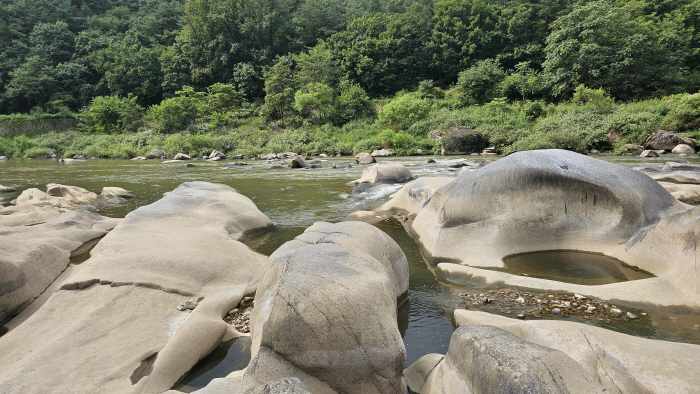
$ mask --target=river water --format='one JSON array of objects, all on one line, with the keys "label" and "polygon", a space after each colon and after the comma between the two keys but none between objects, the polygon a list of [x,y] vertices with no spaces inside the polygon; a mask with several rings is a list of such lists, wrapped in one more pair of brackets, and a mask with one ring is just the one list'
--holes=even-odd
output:
[{"label": "river water", "polygon": [[[261,211],[271,219],[277,228],[272,233],[249,241],[249,246],[264,254],[269,254],[283,243],[297,236],[316,221],[338,222],[354,211],[371,209],[385,202],[390,194],[401,188],[400,184],[378,186],[365,193],[353,195],[352,188],[345,183],[360,177],[364,167],[354,165],[349,169],[332,169],[332,164],[338,162],[354,162],[352,157],[323,159],[323,169],[268,169],[269,165],[262,161],[249,161],[247,166],[225,166],[226,161],[219,162],[193,161],[194,167],[188,168],[184,164],[162,164],[158,160],[130,161],[98,159],[64,165],[54,160],[37,160],[15,159],[0,163],[0,185],[17,187],[18,193],[0,195],[0,204],[8,205],[23,190],[34,187],[44,190],[47,183],[57,183],[78,186],[99,194],[102,188],[108,186],[122,187],[136,195],[134,199],[86,208],[103,215],[113,217],[123,217],[130,211],[153,202],[185,181],[207,181],[230,185],[253,200]],[[456,295],[465,289],[438,282],[423,258],[416,244],[399,225],[384,222],[376,225],[389,234],[402,247],[408,258],[410,271],[409,301],[398,312],[400,330],[407,350],[407,365],[427,353],[446,353],[452,331],[451,315],[454,308],[466,306]],[[635,322],[610,324],[571,319],[641,336],[683,342],[700,343],[700,334],[692,328],[700,322],[700,317],[693,315],[668,315],[650,312],[648,317]],[[427,156],[391,158],[385,159],[404,164],[417,176],[454,176],[457,170],[448,166],[464,162],[474,169],[476,157],[433,157],[437,163],[426,164]],[[645,159],[609,156],[600,156],[605,160],[614,161],[629,167],[642,166],[661,167],[668,158]],[[220,358],[224,359],[227,350],[223,349]],[[224,361],[237,366],[236,360]],[[198,377],[205,373],[199,370]]]}]

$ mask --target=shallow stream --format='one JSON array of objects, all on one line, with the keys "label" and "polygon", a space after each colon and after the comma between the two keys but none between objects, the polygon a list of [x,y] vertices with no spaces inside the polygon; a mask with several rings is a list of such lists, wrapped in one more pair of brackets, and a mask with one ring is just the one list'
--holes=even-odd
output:
[{"label": "shallow stream", "polygon": [[[183,182],[200,180],[230,185],[253,200],[261,211],[275,223],[276,229],[271,233],[249,240],[247,245],[264,254],[269,254],[283,243],[295,237],[316,221],[338,222],[354,211],[375,208],[403,185],[382,185],[359,195],[353,195],[352,190],[346,183],[360,177],[363,167],[354,165],[349,169],[332,169],[333,162],[354,162],[352,157],[324,159],[322,169],[286,169],[269,170],[266,162],[249,160],[250,165],[225,167],[226,162],[191,161],[196,167],[186,168],[184,164],[161,164],[159,160],[129,161],[98,159],[78,163],[61,164],[54,160],[32,160],[14,159],[0,163],[0,185],[17,187],[19,192],[0,195],[0,203],[6,205],[23,190],[34,187],[44,190],[47,183],[57,183],[78,186],[97,193],[105,186],[123,187],[136,195],[135,199],[86,208],[109,217],[124,217],[128,212],[157,200]],[[408,258],[410,273],[409,300],[398,312],[399,327],[407,350],[407,366],[426,353],[446,353],[453,328],[451,321],[453,309],[460,307],[483,309],[477,306],[468,305],[456,295],[463,291],[479,289],[452,286],[438,282],[421,255],[418,247],[400,225],[384,222],[376,225],[386,232],[402,247]],[[674,315],[651,312],[639,320],[609,324],[572,317],[568,319],[641,336],[683,342],[700,343],[700,333],[694,326],[700,324],[700,315]],[[241,340],[223,344],[195,368],[177,388],[183,391],[192,391],[207,384],[210,380],[246,366],[249,347]],[[426,164],[427,156],[386,159],[404,164],[417,176],[454,176],[458,169],[448,167],[465,161],[472,168],[477,157],[434,157],[436,164]],[[659,168],[672,157],[647,159],[606,156],[600,158],[631,167],[644,165]],[[544,262],[541,268],[545,270],[551,264]],[[515,261],[513,269],[521,271]],[[0,335],[7,329],[0,326]],[[495,314],[500,312],[482,308]],[[13,320],[6,326],[13,327]]]}]

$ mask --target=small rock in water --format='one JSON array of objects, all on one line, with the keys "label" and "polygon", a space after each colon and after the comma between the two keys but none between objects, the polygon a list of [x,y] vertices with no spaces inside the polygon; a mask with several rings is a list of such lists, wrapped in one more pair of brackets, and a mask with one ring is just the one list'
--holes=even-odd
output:
[{"label": "small rock in water", "polygon": [[626,317],[632,320],[638,319],[638,317],[634,314],[630,312],[627,312],[626,316],[628,316]]},{"label": "small rock in water", "polygon": [[229,316],[233,316],[239,313],[239,309],[235,308],[231,310],[228,313]]},{"label": "small rock in water", "polygon": [[523,314],[519,314],[518,313],[517,318],[522,319],[526,318],[525,317],[525,315]]},{"label": "small rock in water", "polygon": [[623,312],[619,309],[617,308],[614,308],[610,309],[610,312],[615,315],[619,315]]},{"label": "small rock in water", "polygon": [[561,309],[559,308],[553,308],[551,311],[552,314],[556,315],[560,315],[561,313]]},{"label": "small rock in water", "polygon": [[518,297],[515,301],[519,303],[524,304],[525,302],[524,298],[522,297]]},{"label": "small rock in water", "polygon": [[574,294],[574,297],[578,300],[585,300],[586,298],[586,297],[579,294]]},{"label": "small rock in water", "polygon": [[589,306],[587,309],[587,311],[591,311],[591,312],[596,310],[599,309],[593,306]]},{"label": "small rock in water", "polygon": [[177,306],[177,308],[179,311],[183,311],[187,309],[184,305],[181,304]]},{"label": "small rock in water", "polygon": [[435,160],[431,158],[432,159],[429,159],[425,162],[428,164],[436,163],[436,161]]},{"label": "small rock in water", "polygon": [[191,163],[189,163],[185,166],[188,168],[195,167],[195,165]]}]

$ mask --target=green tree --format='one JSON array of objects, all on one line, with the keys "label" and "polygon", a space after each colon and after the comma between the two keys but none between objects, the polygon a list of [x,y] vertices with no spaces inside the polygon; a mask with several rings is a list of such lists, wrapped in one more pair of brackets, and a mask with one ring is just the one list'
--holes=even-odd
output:
[{"label": "green tree", "polygon": [[261,113],[268,119],[279,119],[293,112],[293,108],[295,100],[296,85],[294,79],[294,62],[292,56],[282,56],[274,65],[264,70],[265,90],[265,103],[261,108]]},{"label": "green tree", "polygon": [[304,86],[316,82],[322,83],[334,88],[337,87],[342,72],[338,62],[331,51],[325,43],[322,43],[312,48],[307,52],[303,52],[295,57],[296,69],[294,77],[297,86]]},{"label": "green tree", "polygon": [[3,102],[10,108],[16,111],[27,112],[33,107],[44,105],[56,87],[56,80],[53,69],[45,58],[37,56],[33,56],[28,58],[26,62],[19,67],[9,73],[11,79],[5,90],[3,97]]},{"label": "green tree", "polygon": [[345,81],[345,83],[341,84],[341,92],[337,100],[337,114],[340,122],[345,123],[355,119],[361,118],[372,113],[372,102],[363,88],[359,85]]},{"label": "green tree", "polygon": [[294,100],[294,109],[300,113],[304,117],[309,118],[315,121],[322,121],[328,119],[332,114],[334,109],[333,102],[333,89],[323,83],[315,82],[303,87],[295,93]]},{"label": "green tree", "polygon": [[74,51],[75,39],[75,35],[70,31],[66,22],[60,21],[55,23],[42,23],[35,25],[30,37],[30,46],[31,44],[30,56],[38,56],[42,57],[52,65],[56,65],[63,62],[68,62],[71,58]]},{"label": "green tree", "polygon": [[126,98],[120,98],[116,96],[97,96],[92,101],[91,105],[86,109],[82,111],[79,117],[86,131],[101,134],[116,134],[124,132],[135,132],[140,125],[143,109],[137,103],[136,97],[130,96]]}]

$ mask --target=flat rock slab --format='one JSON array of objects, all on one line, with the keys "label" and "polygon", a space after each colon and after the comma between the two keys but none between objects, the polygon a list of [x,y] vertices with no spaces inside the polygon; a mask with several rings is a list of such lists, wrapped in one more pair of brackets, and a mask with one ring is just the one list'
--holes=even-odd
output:
[{"label": "flat rock slab", "polygon": [[[222,319],[244,296],[255,291],[260,274],[267,264],[266,257],[253,252],[240,242],[252,233],[269,229],[273,225],[251,201],[231,187],[203,182],[183,183],[159,201],[131,212],[115,229],[96,246],[80,271],[66,282],[35,314],[0,339],[0,354],[4,355],[0,369],[0,392],[44,393],[49,392],[89,393],[99,391],[121,393],[160,393],[169,389],[199,361],[217,347],[222,340],[237,334]],[[178,306],[189,301],[195,310],[178,311]]]},{"label": "flat rock slab", "polygon": [[[18,313],[42,293],[66,268],[70,262],[71,255],[85,244],[102,237],[119,223],[120,219],[114,219],[87,212],[66,212],[53,214],[42,222],[29,225],[19,225],[0,227],[0,321]],[[42,212],[42,208],[33,208]]]}]

